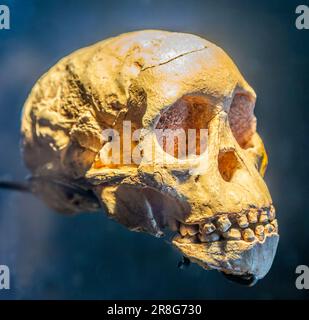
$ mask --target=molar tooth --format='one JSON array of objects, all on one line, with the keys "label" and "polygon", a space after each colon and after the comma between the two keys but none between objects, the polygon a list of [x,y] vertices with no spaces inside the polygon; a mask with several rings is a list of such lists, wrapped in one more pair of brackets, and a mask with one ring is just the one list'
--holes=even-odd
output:
[{"label": "molar tooth", "polygon": [[258,225],[257,227],[256,225],[255,232],[255,233],[259,239],[259,240],[263,240],[264,236],[264,226],[262,225]]},{"label": "molar tooth", "polygon": [[272,224],[269,224],[265,225],[265,233],[268,234],[272,234],[270,233],[274,232],[275,229],[273,225]]},{"label": "molar tooth", "polygon": [[257,212],[253,210],[250,210],[247,215],[249,222],[250,223],[252,224],[257,223],[258,219],[257,216]]},{"label": "molar tooth", "polygon": [[182,236],[178,234],[179,235],[177,235],[172,239],[175,240],[176,240],[181,243],[188,243],[197,242],[197,240],[195,236],[192,236],[194,237],[188,235],[184,236]]},{"label": "molar tooth", "polygon": [[271,223],[274,227],[275,230],[273,231],[278,232],[278,222],[276,218],[275,220],[271,221]]},{"label": "molar tooth", "polygon": [[180,230],[179,230],[181,235],[183,236],[187,236],[186,235],[192,236],[198,233],[199,229],[198,231],[198,225],[189,225],[181,224],[180,226]]},{"label": "molar tooth", "polygon": [[244,228],[248,227],[249,223],[247,219],[246,215],[242,215],[237,217],[237,222],[240,228]]},{"label": "molar tooth", "polygon": [[207,223],[205,224],[200,227],[200,231],[202,234],[206,234],[206,235],[211,233],[215,231],[216,229],[215,225],[212,223]]},{"label": "molar tooth", "polygon": [[262,211],[264,212],[261,212],[259,219],[260,224],[261,223],[265,223],[268,222],[268,213],[266,211]]},{"label": "molar tooth", "polygon": [[231,229],[224,233],[223,232],[223,236],[225,239],[232,240],[240,240],[241,238],[241,234],[239,230],[235,228],[231,228]]},{"label": "molar tooth", "polygon": [[218,241],[220,239],[220,235],[218,233],[214,232],[213,233],[206,235],[208,234],[200,234],[199,232],[198,237],[201,242],[211,242]]},{"label": "molar tooth", "polygon": [[192,236],[196,235],[199,231],[199,226],[197,225],[188,225],[186,226],[187,228],[188,233],[191,237]]},{"label": "molar tooth", "polygon": [[224,232],[225,232],[231,227],[231,223],[227,215],[223,215],[219,217],[217,221],[217,226],[219,230],[219,231]]},{"label": "molar tooth", "polygon": [[243,239],[248,242],[253,242],[255,239],[255,235],[252,229],[248,228],[247,227],[244,231],[243,229],[242,236],[243,234]]}]

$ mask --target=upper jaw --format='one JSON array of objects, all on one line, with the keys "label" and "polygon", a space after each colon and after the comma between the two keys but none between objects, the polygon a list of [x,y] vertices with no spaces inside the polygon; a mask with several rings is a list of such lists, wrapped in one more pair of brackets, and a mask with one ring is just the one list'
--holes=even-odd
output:
[{"label": "upper jaw", "polygon": [[261,279],[266,275],[270,268],[275,255],[279,239],[277,222],[273,206],[262,209],[252,209],[239,213],[229,213],[217,215],[213,218],[198,225],[190,225],[180,224],[179,229],[179,233],[172,240],[173,245],[181,251],[183,255],[207,269],[216,269],[228,274],[239,275],[252,275],[257,279]]}]

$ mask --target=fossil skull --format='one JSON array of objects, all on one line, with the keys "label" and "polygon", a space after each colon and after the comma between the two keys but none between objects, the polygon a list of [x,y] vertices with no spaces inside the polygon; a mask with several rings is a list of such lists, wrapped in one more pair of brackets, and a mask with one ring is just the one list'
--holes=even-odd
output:
[{"label": "fossil skull", "polygon": [[[263,178],[267,163],[267,156],[261,139],[256,131],[256,119],[253,113],[256,95],[227,54],[217,46],[197,36],[188,34],[149,30],[130,33],[111,38],[73,53],[60,61],[38,80],[24,106],[22,124],[23,152],[26,165],[32,171],[31,190],[57,211],[69,213],[99,210],[102,206],[108,215],[131,230],[147,232],[156,236],[163,236],[166,229],[175,232],[172,243],[185,257],[207,269],[216,269],[231,277],[247,279],[250,283],[265,276],[271,266],[276,250],[279,237],[275,212],[269,192]],[[179,129],[207,129],[207,148],[191,158],[187,149],[187,157],[177,162],[164,163],[148,159],[153,145],[159,145],[153,129]],[[137,142],[144,155],[138,164],[127,164],[122,161],[118,164],[105,163],[100,155],[107,144],[102,135],[103,130],[111,128],[119,131],[121,136],[124,121],[130,121],[134,129],[146,129],[148,134],[138,136]],[[175,157],[163,149],[157,148],[168,157]]]}]

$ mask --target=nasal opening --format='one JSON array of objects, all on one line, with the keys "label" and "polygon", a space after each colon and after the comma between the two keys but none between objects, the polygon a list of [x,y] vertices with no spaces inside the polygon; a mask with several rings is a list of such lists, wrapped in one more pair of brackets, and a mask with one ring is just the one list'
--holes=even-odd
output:
[{"label": "nasal opening", "polygon": [[219,171],[223,179],[228,182],[232,180],[233,176],[237,170],[241,167],[238,159],[234,151],[235,150],[222,150],[219,152],[218,159],[218,165]]}]

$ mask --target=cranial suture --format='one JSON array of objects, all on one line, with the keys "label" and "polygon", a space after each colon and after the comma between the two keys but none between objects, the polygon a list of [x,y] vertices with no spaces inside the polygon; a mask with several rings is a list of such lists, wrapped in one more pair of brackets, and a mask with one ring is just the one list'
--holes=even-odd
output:
[{"label": "cranial suture", "polygon": [[[124,34],[79,50],[61,60],[38,80],[24,106],[22,122],[22,142],[24,159],[32,174],[31,190],[57,211],[68,213],[96,211],[103,207],[108,215],[131,230],[147,232],[159,237],[168,229],[176,233],[171,242],[189,260],[197,263],[206,269],[216,269],[226,274],[228,278],[252,282],[264,277],[270,268],[275,254],[279,238],[274,206],[263,177],[267,164],[267,156],[261,139],[256,131],[256,119],[253,113],[256,95],[227,54],[217,46],[195,35],[160,31],[150,30]],[[155,129],[207,129],[207,148],[190,157],[190,149],[185,150],[187,156],[174,163],[149,160],[151,142],[157,145]],[[141,135],[135,144],[139,144],[144,156],[139,164],[106,164],[100,155],[102,149],[108,142],[103,139],[102,131],[111,128],[121,133],[124,121],[129,121],[134,129],[147,129],[147,137]],[[166,150],[160,149],[162,154],[167,154]]]}]

